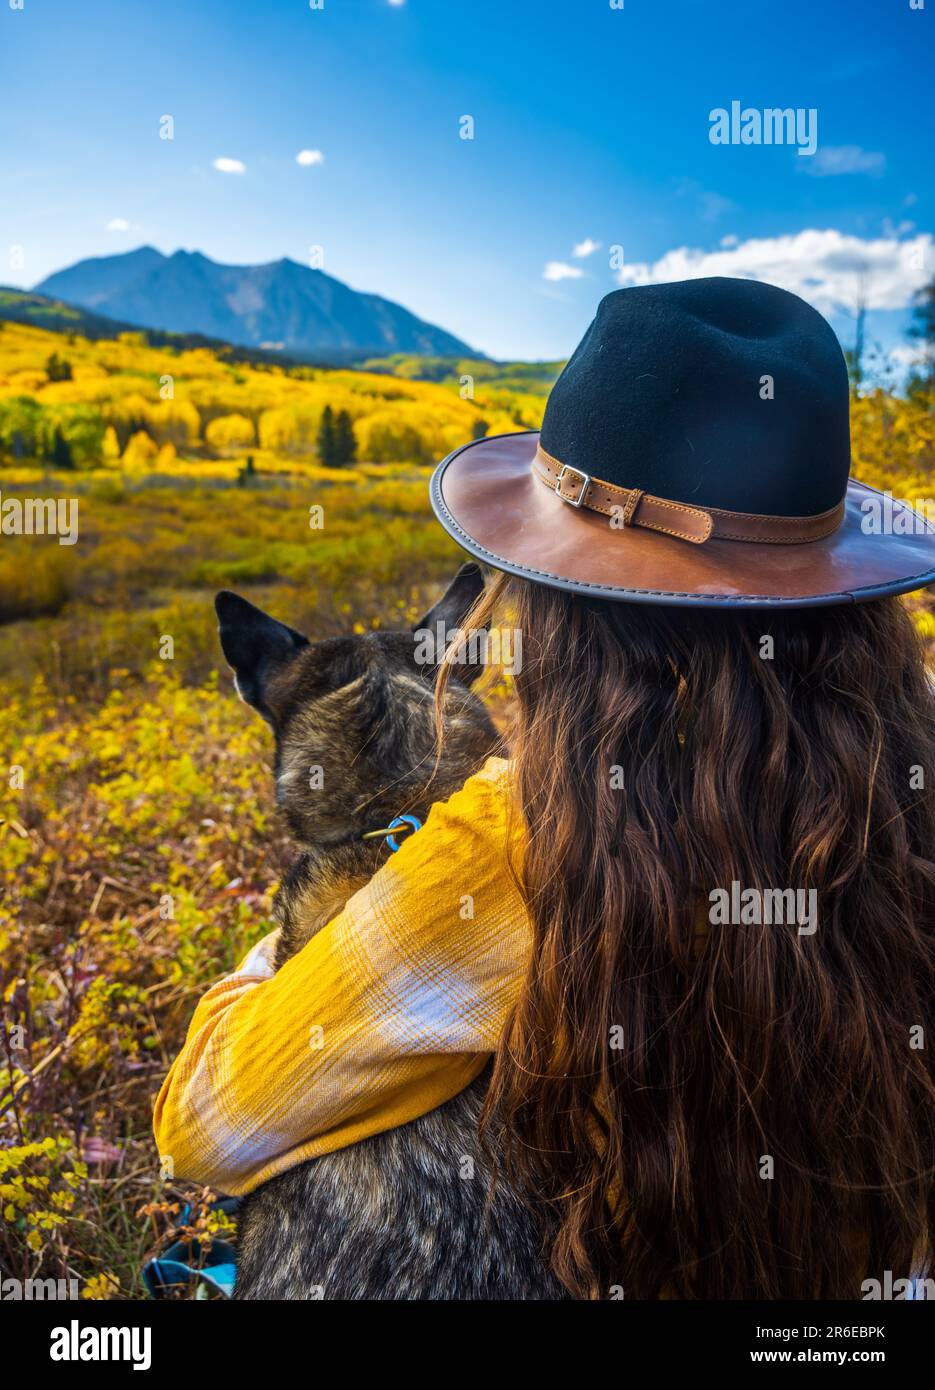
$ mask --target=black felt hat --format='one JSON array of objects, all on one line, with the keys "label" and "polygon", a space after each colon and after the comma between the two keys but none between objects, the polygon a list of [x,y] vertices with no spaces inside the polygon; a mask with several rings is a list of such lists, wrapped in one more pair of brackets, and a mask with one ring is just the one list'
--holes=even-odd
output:
[{"label": "black felt hat", "polygon": [[432,478],[432,502],[440,521],[468,551],[490,565],[559,587],[633,601],[756,606],[799,606],[846,602],[919,588],[935,580],[935,533],[914,510],[896,501],[880,507],[880,494],[849,478],[849,383],[840,344],[827,321],[802,299],[777,287],[750,280],[714,278],[624,289],[607,295],[550,394],[541,430],[477,440],[444,459]]}]

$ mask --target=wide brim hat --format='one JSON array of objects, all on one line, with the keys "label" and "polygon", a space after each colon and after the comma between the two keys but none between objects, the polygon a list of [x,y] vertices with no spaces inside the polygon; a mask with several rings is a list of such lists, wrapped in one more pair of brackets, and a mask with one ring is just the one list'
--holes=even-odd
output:
[{"label": "wide brim hat", "polygon": [[914,590],[935,582],[935,529],[910,505],[850,478],[848,371],[836,336],[827,321],[799,297],[761,282],[715,278],[621,290],[607,296],[550,394],[541,430],[486,437],[460,447],[438,465],[431,482],[432,507],[444,527],[465,550],[489,566],[553,587],[613,600],[712,607],[804,607],[858,602]]}]

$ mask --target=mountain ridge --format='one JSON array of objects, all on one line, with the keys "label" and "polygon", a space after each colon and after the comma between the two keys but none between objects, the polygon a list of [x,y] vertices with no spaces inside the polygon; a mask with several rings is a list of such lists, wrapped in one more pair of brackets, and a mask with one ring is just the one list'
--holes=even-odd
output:
[{"label": "mountain ridge", "polygon": [[168,332],[200,334],[242,346],[270,349],[271,345],[288,354],[356,353],[389,355],[398,352],[430,356],[484,356],[447,331],[421,319],[402,306],[379,295],[353,290],[340,280],[286,257],[256,265],[229,265],[212,260],[202,252],[179,250],[167,255],[148,245],[118,255],[86,258],[43,279],[33,290],[119,321]]}]

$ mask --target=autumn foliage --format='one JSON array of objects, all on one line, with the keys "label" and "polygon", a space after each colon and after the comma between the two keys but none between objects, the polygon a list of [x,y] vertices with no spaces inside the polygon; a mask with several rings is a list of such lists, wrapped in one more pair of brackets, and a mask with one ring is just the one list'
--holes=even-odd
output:
[{"label": "autumn foliage", "polygon": [[[178,1228],[184,1202],[195,1201],[184,1228],[202,1244],[229,1230],[200,1194],[163,1179],[149,1129],[153,1098],[200,992],[270,928],[273,896],[290,851],[274,814],[266,728],[236,700],[217,645],[211,598],[218,588],[235,587],[310,635],[412,624],[458,561],[457,550],[431,518],[426,491],[431,463],[468,438],[538,425],[546,387],[537,378],[480,367],[470,390],[471,364],[439,365],[436,382],[411,379],[408,359],[370,371],[293,369],[228,362],[209,352],[150,348],[142,334],[95,342],[7,322],[0,326],[0,494],[67,495],[79,498],[79,541],[63,547],[52,537],[0,536],[0,991],[0,1270],[8,1277],[77,1278],[85,1297],[139,1297],[143,1257]],[[935,415],[926,400],[908,402],[880,392],[853,402],[854,461],[857,475],[900,496],[927,498],[935,460]],[[325,408],[353,431],[352,461],[325,467],[319,453]],[[911,602],[925,636],[935,637],[926,601]]]}]

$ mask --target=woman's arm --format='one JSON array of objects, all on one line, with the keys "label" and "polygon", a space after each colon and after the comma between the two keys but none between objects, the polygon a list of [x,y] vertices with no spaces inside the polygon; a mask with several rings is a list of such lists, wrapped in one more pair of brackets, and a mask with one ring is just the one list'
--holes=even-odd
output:
[{"label": "woman's arm", "polygon": [[507,774],[504,762],[493,759],[448,801],[434,806],[422,830],[409,838],[336,918],[274,974],[275,933],[259,944],[235,972],[212,987],[198,1004],[183,1048],[164,1082],[155,1107],[154,1129],[165,1171],[239,1196],[297,1163],[408,1122],[450,1099],[479,1074],[495,1047],[524,972],[529,941],[527,916],[507,867]]}]

